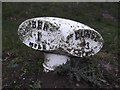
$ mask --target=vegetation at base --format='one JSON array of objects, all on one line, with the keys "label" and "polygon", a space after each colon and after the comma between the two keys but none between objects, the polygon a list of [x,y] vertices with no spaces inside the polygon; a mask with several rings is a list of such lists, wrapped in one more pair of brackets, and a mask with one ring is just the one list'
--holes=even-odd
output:
[{"label": "vegetation at base", "polygon": [[25,20],[30,18],[39,17],[51,16],[52,17],[59,17],[71,19],[85,24],[93,28],[99,32],[103,37],[104,41],[104,46],[102,50],[102,51],[116,55],[118,52],[118,4],[116,3],[21,3],[15,2],[17,3],[3,3],[3,8],[2,12],[3,20],[2,26],[3,25],[2,37],[3,46],[3,50],[8,49],[14,50],[13,49],[20,51],[19,52],[26,49],[29,50],[19,39],[17,33],[18,26]]},{"label": "vegetation at base", "polygon": [[[47,16],[52,17],[57,17],[66,18],[80,22],[85,24],[93,28],[99,32],[102,36],[104,40],[104,45],[101,51],[94,56],[93,58],[95,63],[90,65],[92,65],[91,69],[90,70],[94,68],[94,66],[97,66],[99,61],[103,61],[111,64],[117,66],[118,64],[117,60],[120,55],[118,56],[119,51],[120,53],[120,49],[118,46],[118,3],[83,3],[78,2],[70,3],[65,2],[63,3],[58,3],[54,2],[48,3],[43,2],[39,3],[27,2],[16,2],[12,3],[3,2],[2,5],[2,37],[3,65],[3,86],[7,88],[6,83],[9,84],[8,87],[12,86],[15,87],[19,87],[26,86],[32,88],[39,86],[40,88],[40,85],[38,85],[42,82],[36,80],[35,77],[37,74],[41,72],[42,68],[43,58],[44,58],[42,53],[36,50],[34,50],[28,47],[22,43],[19,39],[17,32],[18,26],[25,20],[30,18],[39,17],[43,17]],[[71,77],[75,76],[77,80],[81,79],[81,71],[77,70],[83,66],[77,65],[76,65],[72,67],[71,68],[68,63],[65,67],[67,71],[69,68],[69,76]],[[30,76],[30,80],[26,80],[26,82],[24,82],[23,77],[17,83],[14,83],[20,75],[22,75],[28,78]],[[85,77],[82,79],[86,79],[95,84],[98,81],[91,81],[92,79]],[[71,60],[76,64],[80,61],[75,60]],[[95,72],[100,68],[99,67],[95,68]],[[33,84],[30,84],[33,80],[31,78],[33,78],[34,80]],[[101,75],[100,72],[98,76]],[[88,65],[87,64],[88,67],[85,68],[87,68],[90,66]],[[68,69],[67,66],[69,66],[69,67]],[[90,58],[89,59],[92,61]]]},{"label": "vegetation at base", "polygon": [[[54,73],[59,75],[60,76],[65,76],[69,78],[69,79],[73,81],[73,80],[76,81],[81,82],[83,80],[89,83],[92,87],[107,88],[115,88],[117,84],[118,87],[118,84],[117,79],[113,81],[112,79],[110,84],[108,80],[107,79],[107,78],[104,77],[104,74],[102,68],[103,68],[101,64],[100,65],[99,60],[102,60],[98,58],[93,57],[95,56],[92,57],[86,58],[88,57],[80,58],[72,58],[71,61],[70,61],[65,64],[60,66],[55,69]],[[116,83],[116,85],[113,84]],[[99,57],[98,55],[97,57]]]}]

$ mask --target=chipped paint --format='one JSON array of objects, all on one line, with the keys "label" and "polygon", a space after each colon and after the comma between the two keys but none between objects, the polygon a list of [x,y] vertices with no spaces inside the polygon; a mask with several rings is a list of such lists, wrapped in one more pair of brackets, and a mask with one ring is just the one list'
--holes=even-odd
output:
[{"label": "chipped paint", "polygon": [[19,26],[18,30],[18,34],[22,42],[28,46],[34,49],[40,50],[43,51],[56,50],[56,51],[61,49],[58,48],[62,48],[63,50],[71,55],[79,57],[90,56],[95,54],[100,51],[100,50],[103,46],[103,39],[101,35],[95,30],[86,25],[83,24],[78,22],[67,19],[52,17],[37,17],[39,18],[35,18],[29,19],[25,21]]},{"label": "chipped paint", "polygon": [[45,72],[51,70],[49,71],[54,71],[54,69],[58,66],[65,64],[66,62],[70,60],[70,57],[69,57],[65,55],[54,54],[48,53],[44,53],[45,57],[44,64],[43,62],[43,67],[45,67],[44,70]]}]

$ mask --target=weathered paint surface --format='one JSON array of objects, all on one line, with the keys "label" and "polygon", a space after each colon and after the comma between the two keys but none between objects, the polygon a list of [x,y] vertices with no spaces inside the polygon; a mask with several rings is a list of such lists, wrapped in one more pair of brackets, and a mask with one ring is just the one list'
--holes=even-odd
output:
[{"label": "weathered paint surface", "polygon": [[23,43],[32,48],[35,49],[43,51],[55,50],[59,50],[63,49],[64,51],[69,53],[70,54],[74,56],[80,57],[89,56],[93,55],[100,51],[103,45],[103,39],[101,35],[98,32],[84,24],[67,19],[52,17],[41,17],[39,18],[35,18],[29,19],[25,21],[19,26],[18,30],[18,34]]},{"label": "weathered paint surface", "polygon": [[65,55],[54,54],[48,53],[43,54],[45,55],[45,59],[43,64],[44,70],[46,73],[48,71],[49,73],[49,69],[51,71],[54,71],[55,68],[66,63],[66,62],[70,60],[70,57],[69,57]]}]

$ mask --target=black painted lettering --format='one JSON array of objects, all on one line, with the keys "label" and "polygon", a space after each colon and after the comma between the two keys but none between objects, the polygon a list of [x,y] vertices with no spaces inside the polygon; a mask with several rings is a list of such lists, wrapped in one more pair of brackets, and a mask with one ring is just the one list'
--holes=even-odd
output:
[{"label": "black painted lettering", "polygon": [[37,46],[36,42],[34,45],[35,49]]},{"label": "black painted lettering", "polygon": [[94,30],[91,35],[91,39],[94,39],[95,37],[95,35]]},{"label": "black painted lettering", "polygon": [[38,19],[38,24],[37,29],[42,29],[42,26],[43,22],[39,20]]},{"label": "black painted lettering", "polygon": [[41,45],[38,45],[38,49],[41,49]]},{"label": "black painted lettering", "polygon": [[82,30],[77,30],[79,31],[75,31],[75,40],[79,39],[80,37],[80,31]]},{"label": "black painted lettering", "polygon": [[91,54],[95,52],[93,51],[95,50],[91,49]]},{"label": "black painted lettering", "polygon": [[90,38],[91,32],[91,30],[84,30],[84,37],[89,38]]},{"label": "black painted lettering", "polygon": [[38,32],[37,36],[38,34],[38,41],[40,41],[42,36],[40,32]]},{"label": "black painted lettering", "polygon": [[26,26],[31,26],[31,21],[28,21],[28,25]]},{"label": "black painted lettering", "polygon": [[46,46],[47,45],[43,44],[43,49],[46,50]]},{"label": "black painted lettering", "polygon": [[79,49],[78,55],[81,56],[81,54],[82,54],[80,50]]},{"label": "black painted lettering", "polygon": [[71,37],[72,39],[73,35],[74,34],[71,34],[67,36],[67,41],[69,41]]},{"label": "black painted lettering", "polygon": [[87,47],[86,49],[89,49],[89,42],[86,43]]},{"label": "black painted lettering", "polygon": [[82,51],[81,55],[84,56],[85,51]]},{"label": "black painted lettering", "polygon": [[84,37],[84,30],[80,30],[80,37]]},{"label": "black painted lettering", "polygon": [[43,30],[47,31],[49,27],[49,24],[45,22],[44,25]]},{"label": "black painted lettering", "polygon": [[94,40],[96,42],[98,42],[100,38],[98,34],[96,34],[96,36]]},{"label": "black painted lettering", "polygon": [[35,44],[30,42],[29,45],[31,47],[33,47],[33,44]]},{"label": "black painted lettering", "polygon": [[81,47],[85,47],[86,43],[84,39],[83,40],[80,44]]},{"label": "black painted lettering", "polygon": [[36,21],[32,21],[32,28],[36,28]]},{"label": "black painted lettering", "polygon": [[87,37],[88,35],[88,30],[84,30],[84,37]]},{"label": "black painted lettering", "polygon": [[86,56],[89,56],[89,52],[86,52]]}]

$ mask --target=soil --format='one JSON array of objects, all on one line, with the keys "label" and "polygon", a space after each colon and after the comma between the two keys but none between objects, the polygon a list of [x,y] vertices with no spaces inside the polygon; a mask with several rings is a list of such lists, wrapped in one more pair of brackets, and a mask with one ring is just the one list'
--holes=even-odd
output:
[{"label": "soil", "polygon": [[[43,72],[43,67],[40,67],[41,69],[36,68],[32,67],[27,69],[25,65],[26,62],[29,64],[32,63],[31,65],[35,65],[36,67],[36,61],[29,61],[29,63],[28,62],[28,61],[22,63],[21,62],[17,63],[14,63],[14,61],[11,65],[10,63],[18,56],[15,56],[14,54],[6,52],[3,52],[3,59],[2,68],[3,66],[2,71],[2,76],[3,80],[2,81],[2,85],[3,89],[10,88],[33,88],[37,87],[42,88],[89,88],[94,87],[88,82],[83,81],[85,80],[78,81],[80,82],[73,80],[72,81],[69,77],[65,76],[61,75],[63,76],[61,76],[52,72],[46,73],[47,72]],[[112,84],[114,83],[115,85],[116,81],[114,80],[117,80],[114,73],[109,73],[110,70],[114,70],[114,71],[117,69],[112,69],[112,66],[109,68],[110,65],[103,63],[105,62],[100,62],[103,66],[105,68],[103,68],[105,76],[108,78],[109,82],[113,82]],[[116,87],[119,87],[117,84]],[[104,66],[107,65],[109,66]]]},{"label": "soil", "polygon": [[62,76],[57,75],[52,73],[42,73],[39,78],[43,83],[43,85],[42,83],[43,88],[84,88],[89,87],[87,88],[91,87],[86,83],[82,81],[81,82],[71,81],[70,82],[69,78]]}]

